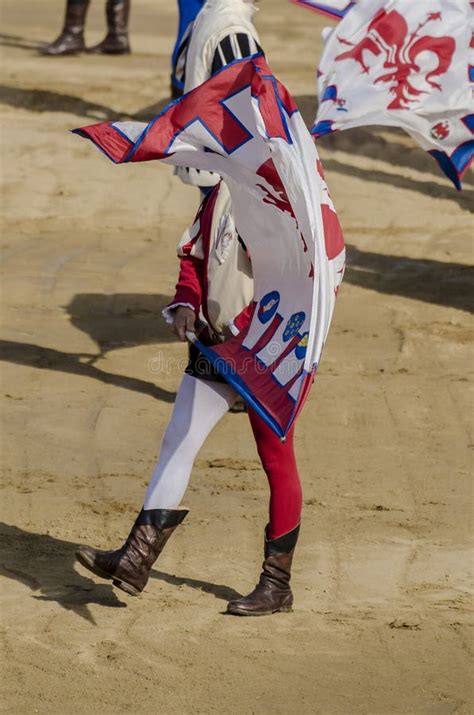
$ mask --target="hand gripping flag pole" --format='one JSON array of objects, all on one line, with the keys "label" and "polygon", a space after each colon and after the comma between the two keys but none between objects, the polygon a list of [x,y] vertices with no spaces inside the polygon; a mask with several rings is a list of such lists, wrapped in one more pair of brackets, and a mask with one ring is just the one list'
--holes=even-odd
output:
[{"label": "hand gripping flag pole", "polygon": [[345,252],[341,229],[325,181],[314,143],[288,91],[272,74],[261,54],[248,59],[235,61],[197,88],[169,106],[148,124],[129,122],[103,123],[74,130],[79,134],[91,140],[115,163],[161,160],[166,163],[214,171],[222,176],[230,191],[236,228],[251,255],[254,280],[254,293],[250,323],[240,334],[221,344],[209,347],[196,343],[213,364],[280,437],[284,438],[300,411],[309,392],[328,332],[337,293],[344,272]]}]

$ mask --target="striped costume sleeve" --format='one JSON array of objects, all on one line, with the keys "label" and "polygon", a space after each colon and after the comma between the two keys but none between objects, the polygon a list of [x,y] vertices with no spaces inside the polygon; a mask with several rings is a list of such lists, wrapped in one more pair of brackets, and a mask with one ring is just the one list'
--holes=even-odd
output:
[{"label": "striped costume sleeve", "polygon": [[214,56],[211,69],[211,75],[215,74],[219,70],[226,65],[237,59],[248,57],[258,52],[262,52],[262,49],[252,36],[243,32],[241,33],[234,33],[227,36],[222,39],[217,46]]}]

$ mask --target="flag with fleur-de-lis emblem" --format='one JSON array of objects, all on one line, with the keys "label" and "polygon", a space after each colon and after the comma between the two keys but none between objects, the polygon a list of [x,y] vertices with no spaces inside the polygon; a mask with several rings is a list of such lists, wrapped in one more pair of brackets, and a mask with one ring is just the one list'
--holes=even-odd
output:
[{"label": "flag with fleur-de-lis emblem", "polygon": [[426,150],[430,152],[457,188],[461,189],[461,178],[474,160],[474,119],[473,90],[474,76],[473,3],[468,0],[432,0],[428,3],[409,0],[358,0],[328,36],[318,70],[319,107],[312,133],[316,137],[340,130],[369,125],[395,126],[404,129]]},{"label": "flag with fleur-de-lis emblem", "polygon": [[341,228],[330,197],[314,143],[293,100],[283,85],[273,76],[261,54],[230,64],[206,82],[171,105],[147,125],[133,122],[100,123],[75,131],[92,140],[115,163],[161,160],[169,164],[213,171],[222,176],[231,194],[235,226],[251,257],[254,281],[254,294],[249,325],[238,335],[212,348],[196,343],[215,366],[281,438],[285,436],[296,418],[310,389],[328,332],[338,289],[344,272],[345,252]]}]

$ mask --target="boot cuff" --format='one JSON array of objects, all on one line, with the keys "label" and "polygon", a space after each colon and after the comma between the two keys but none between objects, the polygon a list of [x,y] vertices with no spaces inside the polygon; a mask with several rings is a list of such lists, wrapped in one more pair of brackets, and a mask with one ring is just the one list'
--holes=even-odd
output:
[{"label": "boot cuff", "polygon": [[288,554],[290,552],[295,548],[298,538],[300,527],[299,523],[293,530],[274,539],[270,540],[265,539],[265,557],[280,553]]},{"label": "boot cuff", "polygon": [[189,512],[189,509],[170,510],[172,509],[158,509],[144,510],[142,509],[136,521],[136,525],[150,525],[161,529],[177,527],[184,519]]}]

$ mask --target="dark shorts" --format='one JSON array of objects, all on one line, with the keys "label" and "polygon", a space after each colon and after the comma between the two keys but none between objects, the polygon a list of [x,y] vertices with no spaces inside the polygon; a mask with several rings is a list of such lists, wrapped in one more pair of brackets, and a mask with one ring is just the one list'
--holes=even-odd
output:
[{"label": "dark shorts", "polygon": [[189,361],[185,371],[185,373],[199,379],[213,382],[226,383],[226,379],[214,368],[207,357],[203,355],[195,345],[190,344],[188,353],[189,355]]}]

